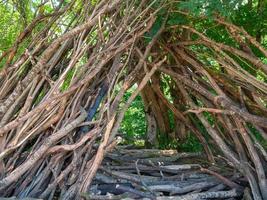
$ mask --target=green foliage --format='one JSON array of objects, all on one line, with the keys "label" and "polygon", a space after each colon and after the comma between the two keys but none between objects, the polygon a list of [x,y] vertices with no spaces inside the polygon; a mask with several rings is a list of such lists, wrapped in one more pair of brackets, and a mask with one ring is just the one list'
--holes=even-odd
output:
[{"label": "green foliage", "polygon": [[158,16],[151,29],[149,32],[145,33],[145,40],[146,44],[148,44],[156,34],[157,34],[161,27],[164,20],[165,19],[161,16]]},{"label": "green foliage", "polygon": [[183,9],[190,11],[192,14],[196,16],[203,15],[210,17],[212,17],[213,14],[218,14],[218,13],[222,15],[227,16],[231,15],[231,12],[238,9],[242,4],[244,2],[241,0],[222,0],[224,1],[218,0],[189,0],[187,1],[181,2],[179,5],[180,8]]},{"label": "green foliage", "polygon": [[258,5],[259,1],[251,1],[254,2],[250,5],[251,4],[245,4],[241,6],[238,10],[231,15],[231,19],[236,25],[244,27],[252,36],[257,37],[259,34],[263,36],[267,34],[267,2],[263,0],[263,1],[262,5]]},{"label": "green foliage", "polygon": [[99,1],[100,0],[91,0],[92,5],[96,5]]},{"label": "green foliage", "polygon": [[9,4],[6,4],[0,3],[0,55],[10,47],[11,47],[22,28],[22,26],[20,23],[20,16],[18,12],[14,12]]},{"label": "green foliage", "polygon": [[[50,1],[42,6],[38,6],[44,1],[38,0],[8,0],[6,1],[0,1],[0,56],[12,46],[16,40],[17,36],[21,33],[32,20],[36,14],[45,14],[53,12],[54,8]],[[30,42],[26,40],[19,46],[18,51],[19,52],[16,56],[20,55],[20,52],[23,52]],[[46,23],[42,22],[35,27],[34,33],[40,31],[44,27]],[[3,60],[0,64],[0,69],[2,66]]]},{"label": "green foliage", "polygon": [[164,134],[158,134],[159,148],[162,149],[176,149],[181,152],[198,152],[203,151],[203,148],[199,141],[195,136],[193,133],[189,132],[187,135],[187,137],[182,141],[177,140],[166,137],[166,135]]},{"label": "green foliage", "polygon": [[168,18],[167,25],[170,26],[185,24],[188,24],[189,22],[188,18],[183,15],[179,13],[173,12],[174,13],[170,13]]},{"label": "green foliage", "polygon": [[158,133],[159,148],[162,149],[177,149],[179,143],[178,142],[178,141],[167,137],[166,133]]},{"label": "green foliage", "polygon": [[170,86],[171,82],[171,77],[165,74],[161,74],[161,88],[163,92],[164,95],[170,103],[173,103],[173,99],[172,99]]},{"label": "green foliage", "polygon": [[191,133],[187,134],[187,138],[183,141],[182,142],[178,142],[177,149],[178,151],[185,152],[183,151],[188,152],[199,152],[203,151],[203,147],[199,141],[194,134],[190,132]]},{"label": "green foliage", "polygon": [[[146,122],[144,106],[141,96],[140,95],[136,97],[136,98],[132,103],[128,110],[126,112],[123,120],[120,127],[120,132],[125,136],[126,140],[130,140],[127,142],[133,143],[137,139],[145,139],[146,131]],[[134,88],[129,89],[124,96],[123,101],[126,102],[130,96],[134,89]]]},{"label": "green foliage", "polygon": [[68,89],[70,85],[70,84],[75,72],[75,69],[73,68],[69,71],[68,72],[64,81],[61,87],[61,91],[64,91]]}]

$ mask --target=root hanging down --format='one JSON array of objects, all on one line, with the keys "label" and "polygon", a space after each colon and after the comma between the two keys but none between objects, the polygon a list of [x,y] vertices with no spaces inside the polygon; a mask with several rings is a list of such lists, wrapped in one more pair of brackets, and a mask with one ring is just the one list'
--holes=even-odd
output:
[{"label": "root hanging down", "polygon": [[[98,194],[90,194],[97,182],[117,184],[118,179],[128,180],[118,188],[128,194],[130,198],[171,199],[166,193],[178,199],[194,199],[239,198],[244,195],[250,196],[257,200],[267,199],[267,154],[266,150],[267,132],[267,64],[263,61],[267,56],[267,50],[243,29],[218,16],[214,17],[213,23],[220,27],[227,34],[231,43],[216,40],[207,34],[196,24],[209,19],[175,9],[172,5],[176,1],[122,0],[102,0],[95,4],[90,1],[72,1],[60,5],[51,13],[38,15],[18,37],[13,46],[1,55],[0,62],[4,64],[0,72],[0,196],[5,197],[55,199],[97,199],[106,198]],[[225,170],[210,170],[198,159],[194,160],[194,165],[189,165],[197,176],[196,180],[190,174],[173,167],[185,167],[174,162],[183,156],[177,153],[167,157],[163,151],[155,150],[139,151],[124,149],[112,154],[117,145],[117,137],[124,114],[140,93],[146,110],[148,142],[155,146],[158,132],[163,133],[172,140],[183,141],[189,132],[197,137],[204,150],[201,155],[207,158],[206,162],[215,166],[223,162]],[[188,25],[180,24],[172,25],[168,22],[172,12],[182,17],[194,19],[194,23]],[[132,86],[137,87],[125,103],[124,95]],[[21,52],[19,47],[27,41],[28,46]],[[109,198],[125,198],[124,193]],[[170,115],[174,118],[174,128],[170,124]],[[136,158],[135,163],[128,160],[131,155]],[[167,97],[162,85],[170,91]],[[156,178],[156,184],[152,184],[150,179]],[[107,163],[108,159],[113,161],[110,167]],[[255,55],[255,51],[262,55],[261,58]],[[138,184],[130,187],[127,182]],[[164,162],[162,167],[154,163]],[[168,177],[160,176],[167,172]],[[201,192],[191,193],[197,189]],[[123,164],[115,166],[116,162]],[[45,21],[45,25],[38,27]],[[195,188],[189,187],[192,183]]]}]

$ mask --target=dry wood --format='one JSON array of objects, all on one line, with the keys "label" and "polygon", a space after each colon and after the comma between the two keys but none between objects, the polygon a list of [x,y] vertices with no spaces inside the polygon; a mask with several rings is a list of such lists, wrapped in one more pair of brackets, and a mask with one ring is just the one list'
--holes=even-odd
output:
[{"label": "dry wood", "polygon": [[[87,195],[90,185],[98,183],[121,183],[130,182],[134,184],[134,188],[124,188],[126,193],[134,196],[154,198],[152,193],[157,195],[156,199],[203,199],[230,198],[241,197],[244,187],[249,187],[245,192],[245,197],[260,200],[267,199],[266,180],[267,152],[255,133],[267,141],[267,119],[267,86],[265,82],[256,78],[255,74],[259,73],[266,79],[267,65],[253,53],[257,50],[267,57],[267,50],[242,28],[232,24],[220,16],[216,16],[215,20],[227,33],[236,46],[216,41],[194,27],[181,25],[169,26],[165,17],[157,33],[148,37],[162,8],[169,10],[172,3],[168,1],[160,1],[159,8],[155,9],[156,1],[102,0],[93,5],[87,0],[81,4],[72,0],[65,4],[61,3],[49,14],[40,14],[22,31],[13,45],[1,55],[0,61],[4,63],[0,73],[0,196],[22,199],[26,197],[54,199],[79,199],[82,192],[85,198],[106,199],[122,199],[128,196],[119,196]],[[189,133],[194,134],[203,146],[206,153],[181,153],[176,150],[165,150],[150,149],[134,150],[116,146],[119,142],[116,137],[125,113],[133,101],[141,93],[144,102],[148,125],[147,142],[156,146],[159,131],[171,140],[184,141]],[[206,167],[211,163],[219,165],[226,162],[229,166],[217,171]],[[136,88],[127,101],[123,101],[124,94],[135,84]],[[171,197],[156,193],[162,187],[164,192],[184,195]],[[225,173],[229,168],[237,170],[243,177],[237,177],[232,173]],[[18,51],[26,40],[30,42],[23,52]],[[168,98],[162,87],[163,82],[170,90]],[[177,10],[181,14],[192,17],[189,13]],[[173,116],[174,128],[170,123],[170,115]],[[44,26],[39,31],[39,24],[45,22]],[[226,191],[230,187],[238,190]],[[198,160],[189,164],[188,160]],[[205,16],[197,18],[205,20]],[[250,69],[246,70],[243,64]]]}]

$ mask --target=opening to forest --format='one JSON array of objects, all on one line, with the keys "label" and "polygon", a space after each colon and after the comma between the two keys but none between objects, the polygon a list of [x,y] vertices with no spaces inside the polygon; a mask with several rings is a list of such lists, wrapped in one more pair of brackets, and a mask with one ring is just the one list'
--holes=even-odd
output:
[{"label": "opening to forest", "polygon": [[5,0],[0,3],[0,199],[92,199],[115,199],[192,200],[213,199],[242,200],[267,200],[267,2],[263,0],[114,0]]},{"label": "opening to forest", "polygon": [[[144,105],[145,98],[142,94],[137,96],[128,109],[125,113],[123,120],[120,126],[118,136],[120,136],[122,140],[121,140],[120,144],[125,145],[131,145],[136,148],[145,148],[168,149],[175,149],[180,152],[199,152],[203,151],[202,145],[197,138],[193,133],[189,131],[181,133],[181,127],[175,123],[174,116],[170,109],[160,110],[160,115],[167,113],[164,117],[165,117],[168,122],[168,127],[163,131],[159,128],[157,124],[160,119],[158,120],[151,121],[151,109],[151,102]],[[174,103],[170,93],[170,89],[166,83],[162,82],[165,97],[170,103]],[[137,87],[137,85],[135,85],[125,94],[123,102],[126,102]],[[207,118],[212,122],[212,117],[207,114]],[[203,132],[205,130],[203,127]]]}]

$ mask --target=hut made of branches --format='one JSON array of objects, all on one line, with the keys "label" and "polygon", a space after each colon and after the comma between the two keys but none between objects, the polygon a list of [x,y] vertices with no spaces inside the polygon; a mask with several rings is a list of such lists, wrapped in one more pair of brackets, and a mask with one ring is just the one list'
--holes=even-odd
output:
[{"label": "hut made of branches", "polygon": [[[37,12],[35,17],[18,37],[13,46],[1,55],[0,88],[0,196],[37,196],[43,198],[52,198],[60,187],[63,200],[79,198],[79,194],[87,191],[106,153],[117,145],[116,136],[125,113],[137,95],[141,94],[145,106],[147,123],[147,142],[153,145],[157,142],[157,132],[163,133],[173,140],[178,139],[183,140],[188,132],[194,134],[202,145],[210,162],[215,163],[217,154],[223,156],[227,163],[241,173],[248,182],[254,199],[267,199],[266,180],[267,153],[261,142],[267,140],[266,83],[267,66],[261,58],[267,58],[267,50],[253,37],[244,30],[218,15],[214,15],[212,21],[204,16],[195,16],[184,10],[175,9],[175,1],[104,0],[94,3],[88,0],[74,0],[69,3],[60,4],[50,13]],[[208,21],[210,26],[218,26],[230,42],[212,38],[199,25]],[[123,101],[124,94],[134,85],[138,85],[127,101]],[[186,23],[182,20],[176,23],[170,20],[173,13],[180,19],[190,19],[193,23]],[[170,91],[170,97],[166,97],[162,88],[163,80]],[[171,127],[169,112],[173,115],[175,127]],[[262,57],[255,55],[256,50]]]}]

